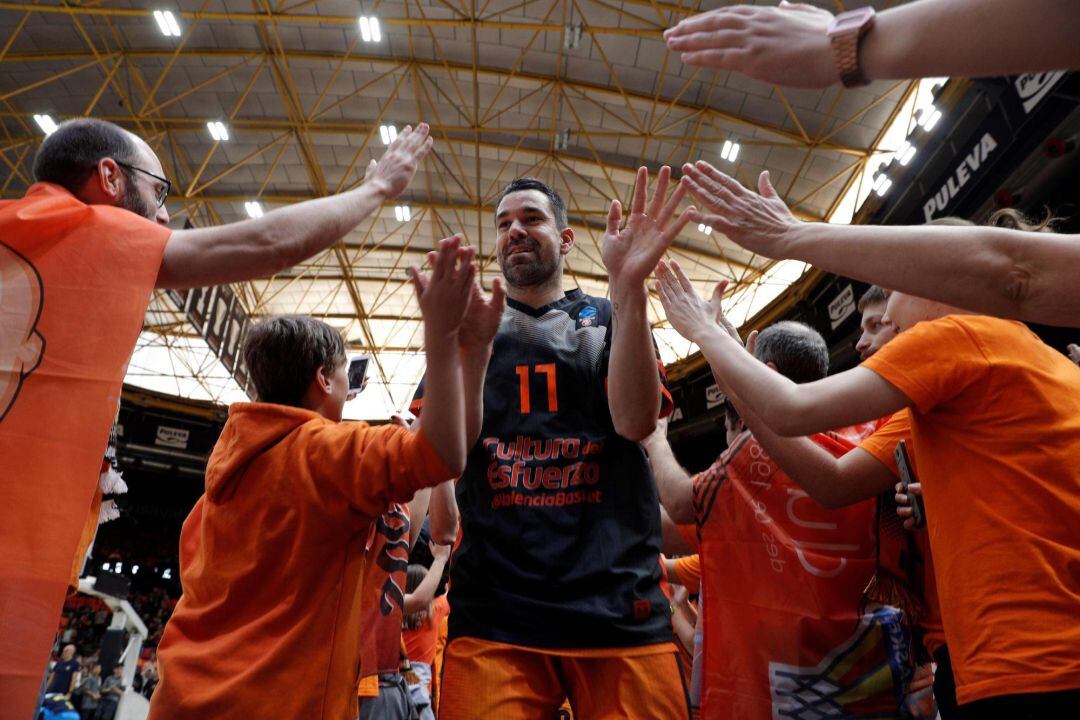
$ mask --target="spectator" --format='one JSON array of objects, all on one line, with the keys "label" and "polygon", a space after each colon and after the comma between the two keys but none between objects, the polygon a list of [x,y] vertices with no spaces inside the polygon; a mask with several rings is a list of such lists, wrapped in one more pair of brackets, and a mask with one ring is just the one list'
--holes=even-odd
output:
[{"label": "spectator", "polygon": [[77,683],[81,668],[81,663],[76,657],[76,645],[69,644],[64,647],[60,658],[49,673],[46,685],[46,694],[61,694],[69,697]]},{"label": "spectator", "polygon": [[408,612],[404,619],[402,637],[415,679],[410,679],[409,688],[413,701],[420,713],[421,720],[435,720],[432,698],[432,688],[433,668],[436,650],[438,626],[449,613],[449,605],[445,594],[433,599],[436,590],[440,583],[451,550],[450,546],[432,545],[434,560],[430,568],[415,564],[408,565],[406,587],[405,608]]},{"label": "spectator", "polygon": [[78,708],[81,720],[92,720],[100,703],[102,695],[101,665],[95,662],[90,667],[89,672],[79,685],[76,692],[81,696]]},{"label": "spectator", "polygon": [[120,701],[126,689],[123,680],[124,666],[118,662],[114,667],[111,675],[102,682],[100,700],[93,720],[113,720]]}]

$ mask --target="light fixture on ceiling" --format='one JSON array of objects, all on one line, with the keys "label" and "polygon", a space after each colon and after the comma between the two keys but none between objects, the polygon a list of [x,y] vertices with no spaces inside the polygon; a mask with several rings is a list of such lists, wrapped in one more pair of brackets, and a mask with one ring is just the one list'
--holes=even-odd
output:
[{"label": "light fixture on ceiling", "polygon": [[261,204],[257,201],[249,201],[244,203],[245,209],[249,217],[253,219],[262,217],[264,214]]},{"label": "light fixture on ceiling", "polygon": [[560,150],[564,151],[568,149],[570,134],[570,129],[568,128],[563,131],[558,133],[554,137],[554,150]]},{"label": "light fixture on ceiling", "polygon": [[583,28],[583,24],[579,22],[575,24],[569,24],[564,27],[564,49],[569,50],[575,49],[579,47],[582,35]]},{"label": "light fixture on ceiling", "polygon": [[876,176],[873,183],[873,189],[879,196],[884,197],[892,186],[892,181],[883,173]]},{"label": "light fixture on ceiling", "polygon": [[389,145],[396,140],[398,134],[395,125],[380,125],[379,129],[380,137],[384,145]]},{"label": "light fixture on ceiling", "polygon": [[916,149],[909,141],[905,140],[897,150],[894,155],[902,166],[907,166],[916,153]]},{"label": "light fixture on ceiling", "polygon": [[212,138],[216,142],[220,142],[227,141],[229,138],[228,130],[224,123],[217,121],[211,121],[206,124]]},{"label": "light fixture on ceiling", "polygon": [[133,575],[138,574],[139,568],[141,567],[137,564],[132,567],[132,573]]},{"label": "light fixture on ceiling", "polygon": [[939,122],[942,116],[942,112],[933,105],[929,105],[918,113],[917,122],[924,130],[929,131]]},{"label": "light fixture on ceiling", "polygon": [[724,141],[721,151],[721,158],[731,162],[735,162],[741,148],[740,144],[736,141],[729,139]]},{"label": "light fixture on ceiling", "polygon": [[710,226],[703,224],[699,224],[698,227],[699,232],[701,232],[706,235],[711,235],[713,228]]},{"label": "light fixture on ceiling", "polygon": [[399,205],[395,207],[395,217],[398,222],[408,222],[411,218],[411,208],[407,205]]},{"label": "light fixture on ceiling", "polygon": [[52,118],[46,114],[35,114],[34,119],[35,121],[46,136],[48,136],[55,132],[58,126]]},{"label": "light fixture on ceiling", "polygon": [[365,42],[374,42],[376,43],[381,41],[381,30],[380,23],[377,17],[371,16],[360,16],[358,21],[362,40]]},{"label": "light fixture on ceiling", "polygon": [[174,14],[170,11],[159,11],[154,11],[154,17],[162,33],[166,36],[180,37],[181,33],[180,28]]}]

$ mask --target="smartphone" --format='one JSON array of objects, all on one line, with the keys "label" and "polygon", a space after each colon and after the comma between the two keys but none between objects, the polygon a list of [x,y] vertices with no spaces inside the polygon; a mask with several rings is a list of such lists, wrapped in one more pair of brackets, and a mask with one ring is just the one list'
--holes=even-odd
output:
[{"label": "smartphone", "polygon": [[369,357],[365,356],[362,356],[351,359],[348,370],[349,388],[349,395],[359,394],[364,388],[369,361]]},{"label": "smartphone", "polygon": [[923,504],[922,497],[908,492],[908,485],[917,481],[908,454],[905,441],[901,440],[897,445],[894,452],[894,456],[900,476],[902,489],[908,498],[908,502],[913,511],[914,527],[921,528],[925,526],[925,510]]}]

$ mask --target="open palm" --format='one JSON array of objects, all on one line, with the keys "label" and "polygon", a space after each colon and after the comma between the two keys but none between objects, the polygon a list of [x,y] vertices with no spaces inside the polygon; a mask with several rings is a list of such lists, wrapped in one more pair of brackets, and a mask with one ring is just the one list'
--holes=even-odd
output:
[{"label": "open palm", "polygon": [[686,191],[682,185],[678,185],[670,197],[666,197],[671,173],[669,166],[663,166],[659,172],[656,190],[650,203],[647,196],[648,172],[643,166],[638,171],[629,219],[621,231],[622,209],[617,199],[612,202],[601,250],[602,258],[612,284],[642,283],[653,271],[662,255],[689,220],[693,208],[686,209],[677,218],[673,216]]},{"label": "open palm", "polygon": [[496,278],[493,282],[491,297],[486,297],[480,288],[479,281],[474,282],[471,299],[459,330],[459,342],[462,347],[469,349],[485,349],[493,340],[498,331],[505,307],[505,295],[501,278]]}]

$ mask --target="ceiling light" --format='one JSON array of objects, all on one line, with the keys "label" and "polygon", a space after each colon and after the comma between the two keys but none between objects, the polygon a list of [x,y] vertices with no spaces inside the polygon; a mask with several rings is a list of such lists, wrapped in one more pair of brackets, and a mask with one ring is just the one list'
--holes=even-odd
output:
[{"label": "ceiling light", "polygon": [[171,579],[172,575],[171,570],[171,568],[167,568],[163,571],[162,575],[162,579]]},{"label": "ceiling light", "polygon": [[379,129],[380,137],[384,145],[390,145],[397,137],[397,131],[395,125],[380,125]]},{"label": "ceiling light", "polygon": [[910,142],[905,140],[895,154],[897,158],[902,166],[907,166],[916,153],[916,149]]},{"label": "ceiling light", "polygon": [[132,567],[132,573],[133,575],[138,573],[140,566],[137,564]]},{"label": "ceiling light", "polygon": [[55,132],[58,126],[51,117],[52,116],[41,114],[35,114],[34,119],[46,136],[48,136]]},{"label": "ceiling light", "polygon": [[698,227],[699,232],[701,232],[706,235],[711,235],[713,228],[710,226],[703,224],[699,224]]},{"label": "ceiling light", "polygon": [[111,563],[107,562],[102,564],[102,569],[108,571],[110,570]]},{"label": "ceiling light", "polygon": [[398,222],[408,222],[411,218],[411,208],[407,205],[399,205],[395,207],[395,217]]},{"label": "ceiling light", "polygon": [[884,197],[890,188],[891,188],[892,182],[885,174],[880,174],[875,177],[873,184],[873,189],[879,196]]},{"label": "ceiling light", "polygon": [[224,123],[217,121],[211,121],[206,124],[213,140],[216,142],[228,141],[229,137],[229,133]]},{"label": "ceiling light", "polygon": [[114,572],[118,573],[122,573],[123,565],[122,561],[118,561],[115,566]]},{"label": "ceiling light", "polygon": [[361,16],[359,19],[359,26],[362,39],[365,42],[381,42],[381,30],[379,20],[373,16]]},{"label": "ceiling light", "polygon": [[181,35],[180,28],[174,14],[170,11],[154,11],[154,16],[161,31],[165,36],[173,36],[178,37]]},{"label": "ceiling light", "polygon": [[253,219],[262,217],[264,213],[260,203],[256,201],[249,201],[244,204],[245,209],[249,217]]},{"label": "ceiling light", "polygon": [[583,26],[581,22],[574,24],[569,24],[564,27],[564,50],[576,49],[580,44],[583,28]]},{"label": "ceiling light", "polygon": [[725,140],[721,152],[721,158],[734,163],[740,150],[740,144],[731,140]]},{"label": "ceiling light", "polygon": [[931,105],[920,111],[917,121],[926,131],[930,131],[942,117],[942,113],[934,105]]}]

